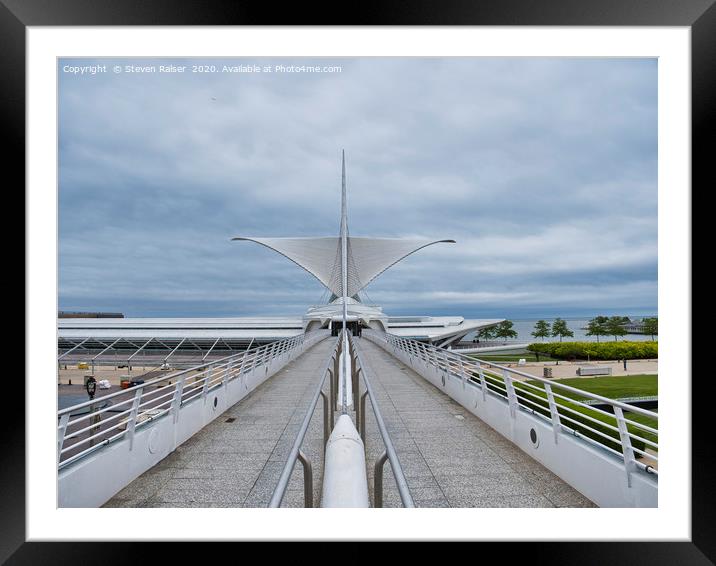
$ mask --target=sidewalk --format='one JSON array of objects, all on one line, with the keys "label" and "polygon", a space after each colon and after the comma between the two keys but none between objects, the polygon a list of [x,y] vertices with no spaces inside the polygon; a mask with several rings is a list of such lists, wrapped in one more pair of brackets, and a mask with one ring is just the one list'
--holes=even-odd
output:
[{"label": "sidewalk", "polygon": [[[548,367],[552,369],[552,374],[553,378],[575,378],[579,377],[576,372],[579,367],[587,367],[591,366],[606,367],[611,367],[611,376],[621,376],[643,374],[658,374],[658,360],[627,360],[627,370],[625,371],[622,361],[595,361],[587,362],[583,361],[573,362],[561,360],[558,363],[554,361],[542,362],[530,362],[523,366],[518,366],[517,362],[495,362],[501,365],[529,373],[539,377],[543,377],[543,368]],[[592,377],[594,376],[584,376],[584,378]]]}]

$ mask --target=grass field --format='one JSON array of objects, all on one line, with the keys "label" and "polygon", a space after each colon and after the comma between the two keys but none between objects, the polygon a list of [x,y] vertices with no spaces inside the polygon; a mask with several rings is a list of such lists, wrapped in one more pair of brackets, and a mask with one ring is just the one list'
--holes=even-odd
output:
[{"label": "grass field", "polygon": [[[553,382],[573,387],[612,399],[617,399],[633,397],[652,396],[658,396],[658,376],[654,374],[641,374],[625,376],[603,376],[588,378],[576,378],[554,379]],[[576,399],[583,399],[586,397],[566,392],[562,392],[565,396]],[[541,388],[541,383],[536,381],[529,382]]]}]

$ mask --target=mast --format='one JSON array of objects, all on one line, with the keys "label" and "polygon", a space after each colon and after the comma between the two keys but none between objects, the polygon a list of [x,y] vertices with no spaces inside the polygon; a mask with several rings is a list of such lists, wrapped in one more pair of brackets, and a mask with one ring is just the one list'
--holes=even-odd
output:
[{"label": "mast", "polygon": [[347,243],[347,211],[346,182],[345,159],[345,151],[342,149],[342,192],[341,215],[340,235],[341,241],[342,292],[343,302],[343,330],[346,331],[347,307]]}]

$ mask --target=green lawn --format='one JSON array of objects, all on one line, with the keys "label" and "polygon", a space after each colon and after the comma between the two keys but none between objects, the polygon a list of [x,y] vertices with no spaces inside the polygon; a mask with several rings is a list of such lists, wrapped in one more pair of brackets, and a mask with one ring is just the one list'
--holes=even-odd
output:
[{"label": "green lawn", "polygon": [[[553,382],[569,386],[612,399],[617,399],[633,397],[658,396],[658,376],[654,374],[641,374],[626,376],[602,376],[587,378],[567,378],[550,380]],[[584,399],[584,397],[568,392],[562,392],[565,396],[576,399]],[[541,383],[536,381],[528,382],[541,387]]]}]

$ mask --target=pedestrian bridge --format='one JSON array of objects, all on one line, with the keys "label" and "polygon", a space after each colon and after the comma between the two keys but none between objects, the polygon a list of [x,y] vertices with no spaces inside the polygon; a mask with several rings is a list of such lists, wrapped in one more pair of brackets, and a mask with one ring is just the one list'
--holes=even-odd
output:
[{"label": "pedestrian bridge", "polygon": [[[311,507],[315,506],[440,507],[656,507],[658,502],[658,414],[453,352],[378,331],[364,331],[361,337],[318,330],[157,378],[132,388],[58,412],[59,507]],[[588,405],[596,400],[606,410]]]}]

